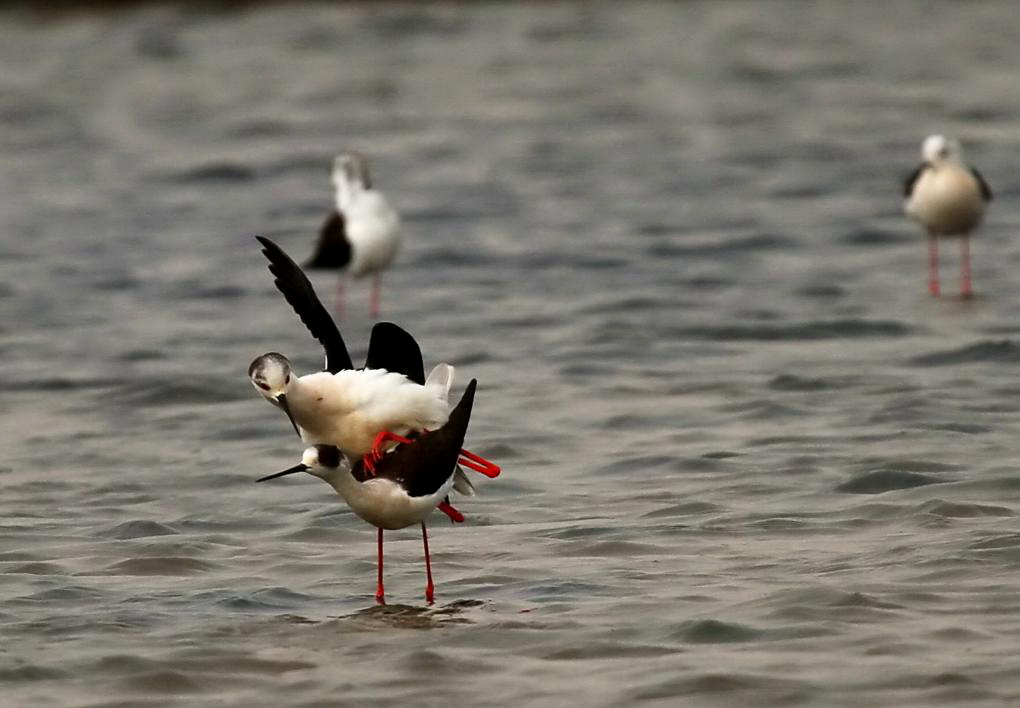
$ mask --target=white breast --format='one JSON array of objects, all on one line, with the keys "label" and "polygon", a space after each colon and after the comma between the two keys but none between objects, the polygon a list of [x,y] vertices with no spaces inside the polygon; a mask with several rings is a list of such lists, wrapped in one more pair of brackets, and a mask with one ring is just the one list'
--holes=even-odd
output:
[{"label": "white breast", "polygon": [[352,248],[352,259],[348,269],[352,275],[359,276],[385,269],[393,261],[399,246],[399,216],[390,206],[382,194],[376,191],[365,191],[358,194],[357,198],[351,200],[344,212],[347,236]]},{"label": "white breast", "polygon": [[977,179],[967,170],[961,166],[949,163],[930,167],[921,174],[905,206],[908,214],[920,223],[931,234],[943,236],[966,235],[979,225],[984,215],[985,205]]},{"label": "white breast", "polygon": [[345,472],[346,480],[342,483],[332,484],[337,492],[360,518],[377,527],[389,530],[399,529],[422,522],[450,492],[453,482],[453,474],[435,494],[422,497],[409,497],[398,484],[386,479],[373,479],[360,483],[353,479],[349,472]]}]

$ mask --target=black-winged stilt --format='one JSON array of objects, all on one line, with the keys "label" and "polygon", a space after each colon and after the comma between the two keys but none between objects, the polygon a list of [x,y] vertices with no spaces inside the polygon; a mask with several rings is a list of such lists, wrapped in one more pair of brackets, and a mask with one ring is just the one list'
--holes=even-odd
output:
[{"label": "black-winged stilt", "polygon": [[430,605],[434,600],[434,587],[425,518],[436,508],[440,508],[455,521],[463,521],[463,515],[442,508],[454,483],[455,472],[472,409],[477,381],[472,380],[446,422],[438,429],[420,434],[414,439],[404,439],[397,447],[364,460],[360,459],[351,468],[336,446],[316,445],[305,450],[300,464],[278,473],[261,478],[260,482],[300,472],[307,472],[328,482],[357,515],[378,528],[378,583],[375,597],[378,604],[386,604],[383,577],[383,531],[400,529],[417,523],[421,523],[427,576],[425,598]]},{"label": "black-winged stilt", "polygon": [[904,182],[905,212],[925,228],[928,238],[928,256],[929,292],[933,295],[940,294],[938,241],[939,237],[959,237],[961,241],[961,297],[970,297],[972,293],[970,251],[970,235],[983,219],[987,203],[992,199],[991,190],[980,173],[963,162],[962,151],[958,141],[939,135],[930,135],[922,145],[922,162]]},{"label": "black-winged stilt", "polygon": [[[379,323],[373,327],[365,369],[355,369],[339,330],[319,300],[306,276],[287,254],[268,238],[256,237],[262,245],[277,287],[325,351],[325,370],[302,376],[295,375],[289,361],[281,354],[270,352],[255,359],[249,367],[249,377],[254,387],[265,399],[285,412],[298,434],[305,443],[335,445],[354,463],[361,457],[380,454],[392,442],[405,436],[438,428],[445,423],[449,414],[448,394],[452,384],[454,368],[446,364],[437,365],[426,380],[419,346],[410,334],[393,323]],[[467,451],[462,451],[464,465],[485,475],[498,468]],[[454,489],[470,496],[473,486],[461,469],[455,472]]]},{"label": "black-winged stilt", "polygon": [[399,216],[381,192],[373,188],[367,161],[360,153],[349,151],[340,154],[334,159],[332,179],[336,192],[336,207],[321,227],[315,252],[305,266],[309,268],[339,270],[336,293],[336,309],[338,315],[343,316],[345,307],[344,300],[345,274],[357,278],[371,274],[370,314],[373,318],[378,316],[380,308],[382,272],[392,264],[399,247]]}]

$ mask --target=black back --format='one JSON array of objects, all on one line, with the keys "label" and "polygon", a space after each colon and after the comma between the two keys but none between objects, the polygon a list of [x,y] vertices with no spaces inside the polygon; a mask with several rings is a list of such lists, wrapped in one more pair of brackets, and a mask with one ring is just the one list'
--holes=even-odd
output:
[{"label": "black back", "polygon": [[305,268],[326,269],[341,269],[347,266],[351,259],[351,245],[346,235],[345,218],[341,212],[335,210],[327,219],[321,228],[315,251],[310,260],[305,263]]},{"label": "black back", "polygon": [[341,334],[333,320],[321,303],[307,277],[293,260],[278,246],[268,238],[255,236],[263,247],[263,253],[270,262],[269,270],[275,277],[274,283],[311,333],[324,346],[326,362],[325,369],[332,373],[355,368]]},{"label": "black back", "polygon": [[992,201],[993,197],[990,187],[980,173],[976,168],[970,168],[971,173],[977,181],[984,201],[988,202]]},{"label": "black back", "polygon": [[917,166],[903,182],[903,191],[904,197],[910,197],[918,180],[925,169],[929,167],[928,163],[926,162]]},{"label": "black back", "polygon": [[415,383],[424,384],[425,380],[423,358],[418,344],[410,334],[395,324],[386,321],[373,325],[365,367],[369,369],[383,369],[402,374]]},{"label": "black back", "polygon": [[[477,382],[472,379],[458,403],[443,426],[434,431],[423,433],[409,443],[401,444],[376,463],[374,476],[391,480],[402,486],[411,497],[427,496],[435,493],[453,474],[461,450],[471,414]],[[360,482],[370,478],[363,466],[363,461],[359,458],[352,469],[352,473]]]}]

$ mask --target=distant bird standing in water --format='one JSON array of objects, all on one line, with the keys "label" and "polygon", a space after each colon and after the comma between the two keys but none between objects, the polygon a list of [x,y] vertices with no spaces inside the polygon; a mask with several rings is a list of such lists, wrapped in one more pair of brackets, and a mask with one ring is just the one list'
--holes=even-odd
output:
[{"label": "distant bird standing in water", "polygon": [[922,148],[922,162],[904,182],[905,212],[924,227],[928,235],[929,257],[929,292],[936,297],[940,293],[938,237],[959,237],[961,241],[961,297],[972,297],[970,250],[969,242],[971,233],[982,221],[987,203],[992,200],[991,190],[979,172],[963,163],[961,147],[957,141],[940,135],[931,135],[925,139]]},{"label": "distant bird standing in water", "polygon": [[347,150],[336,157],[333,164],[332,181],[336,190],[336,209],[327,219],[321,229],[315,253],[304,266],[308,268],[340,270],[336,292],[336,311],[339,316],[343,316],[345,308],[344,295],[346,273],[357,278],[371,274],[373,279],[370,297],[370,314],[373,318],[379,316],[381,293],[381,273],[393,262],[399,247],[399,216],[380,191],[373,189],[367,162],[363,155]]}]

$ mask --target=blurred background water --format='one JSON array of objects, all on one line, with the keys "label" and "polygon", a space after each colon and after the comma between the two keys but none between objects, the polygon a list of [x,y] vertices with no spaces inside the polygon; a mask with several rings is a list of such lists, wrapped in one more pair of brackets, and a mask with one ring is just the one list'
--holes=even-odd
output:
[{"label": "blurred background water", "polygon": [[[1017,468],[1018,217],[1014,162],[1020,142],[1016,6],[1011,3],[542,3],[123,5],[0,14],[0,491],[0,704],[13,706],[648,705],[1005,706],[1020,700],[1020,472]],[[379,185],[404,213],[405,250],[386,278],[383,313],[418,336],[428,365],[447,360],[481,383],[468,443],[504,466],[503,475],[460,504],[469,522],[456,528],[433,516],[432,537],[438,604],[426,609],[418,533],[388,534],[387,608],[374,608],[374,533],[314,478],[254,486],[254,478],[294,464],[301,449],[283,417],[254,394],[244,372],[256,354],[283,350],[305,372],[319,365],[320,351],[274,288],[252,235],[266,234],[302,259],[331,203],[330,158],[344,147],[368,153]],[[921,139],[936,130],[958,136],[997,194],[975,245],[975,300],[925,295],[923,239],[901,213],[900,179],[916,164]],[[341,327],[357,360],[363,356],[370,327],[362,284]],[[942,263],[947,293],[956,290],[957,255],[949,243]],[[334,277],[314,276],[327,303]]]}]

